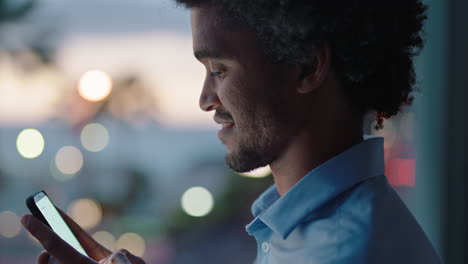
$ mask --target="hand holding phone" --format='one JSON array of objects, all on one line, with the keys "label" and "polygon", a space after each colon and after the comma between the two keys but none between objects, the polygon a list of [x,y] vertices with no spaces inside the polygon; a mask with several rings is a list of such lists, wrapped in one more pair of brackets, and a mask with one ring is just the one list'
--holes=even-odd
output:
[{"label": "hand holding phone", "polygon": [[51,228],[62,239],[83,255],[88,256],[84,249],[63,219],[60,214],[47,195],[44,191],[41,191],[31,196],[26,200],[26,204],[30,211],[35,216],[45,224]]},{"label": "hand holding phone", "polygon": [[48,213],[42,213],[37,203],[47,196],[44,192],[39,192],[28,198],[26,204],[34,216],[30,215],[24,215],[21,220],[25,228],[40,242],[47,252],[42,253],[37,260],[39,264],[47,264],[50,255],[62,263],[73,264],[95,264],[99,261],[109,257],[113,253],[97,242],[76,223],[62,211],[54,206],[49,198],[41,202],[50,201],[49,208],[58,213],[59,218],[55,217],[54,219],[60,219],[66,223],[67,229],[71,230],[70,232],[84,249],[88,253],[89,258],[79,252],[54,231],[50,227],[55,225],[54,220],[48,221],[44,215],[52,215]]}]

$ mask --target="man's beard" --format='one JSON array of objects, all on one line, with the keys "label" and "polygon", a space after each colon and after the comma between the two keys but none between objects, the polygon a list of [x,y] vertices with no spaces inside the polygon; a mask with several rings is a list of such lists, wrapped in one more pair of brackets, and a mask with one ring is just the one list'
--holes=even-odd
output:
[{"label": "man's beard", "polygon": [[226,155],[226,164],[233,170],[240,173],[252,171],[254,169],[268,165],[274,161],[274,151],[275,145],[278,145],[278,141],[273,136],[272,130],[268,131],[267,129],[252,129],[251,127],[250,131],[252,131],[244,140],[240,140],[237,151],[230,153]]},{"label": "man's beard", "polygon": [[261,113],[251,109],[244,109],[245,113],[243,116],[249,125],[238,125],[239,132],[244,135],[239,138],[237,150],[227,154],[225,159],[228,166],[233,170],[240,173],[248,172],[253,170],[270,164],[275,161],[280,154],[281,150],[286,147],[291,130],[286,128],[293,128],[297,126],[282,109],[284,106],[279,96],[275,96],[271,98],[269,108]]},{"label": "man's beard", "polygon": [[226,162],[229,167],[233,170],[240,173],[248,172],[257,168],[268,165],[270,162],[266,161],[262,155],[256,151],[252,150],[241,150],[240,151],[226,155]]}]

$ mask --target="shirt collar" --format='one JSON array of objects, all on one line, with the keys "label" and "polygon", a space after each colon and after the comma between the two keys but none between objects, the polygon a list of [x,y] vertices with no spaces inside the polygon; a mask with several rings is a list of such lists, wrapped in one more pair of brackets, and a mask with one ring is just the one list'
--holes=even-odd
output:
[{"label": "shirt collar", "polygon": [[246,228],[251,235],[257,221],[261,221],[273,231],[280,234],[285,240],[294,229],[307,216],[318,211],[320,207],[354,185],[360,182],[373,177],[384,174],[384,165],[383,138],[379,137],[365,137],[365,140],[355,145],[315,168],[311,171],[298,182],[286,193],[280,198],[275,185],[266,190],[252,205],[252,212],[256,218]]}]

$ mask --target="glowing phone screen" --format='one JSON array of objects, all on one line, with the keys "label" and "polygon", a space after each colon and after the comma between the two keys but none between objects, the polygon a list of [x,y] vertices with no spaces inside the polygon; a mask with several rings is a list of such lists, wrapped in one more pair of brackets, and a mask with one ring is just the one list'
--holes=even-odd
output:
[{"label": "glowing phone screen", "polygon": [[83,255],[88,256],[74,235],[52,203],[48,197],[44,195],[44,197],[37,201],[36,200],[36,204],[38,208],[51,227],[53,231],[59,235],[60,237]]}]

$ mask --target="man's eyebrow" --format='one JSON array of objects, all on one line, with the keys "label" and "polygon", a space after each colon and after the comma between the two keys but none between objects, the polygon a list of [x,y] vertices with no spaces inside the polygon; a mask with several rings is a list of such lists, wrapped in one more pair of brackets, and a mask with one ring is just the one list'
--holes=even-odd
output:
[{"label": "man's eyebrow", "polygon": [[206,50],[199,50],[194,52],[194,56],[199,60],[202,60],[204,58],[220,58],[222,57],[221,54],[214,52]]}]

